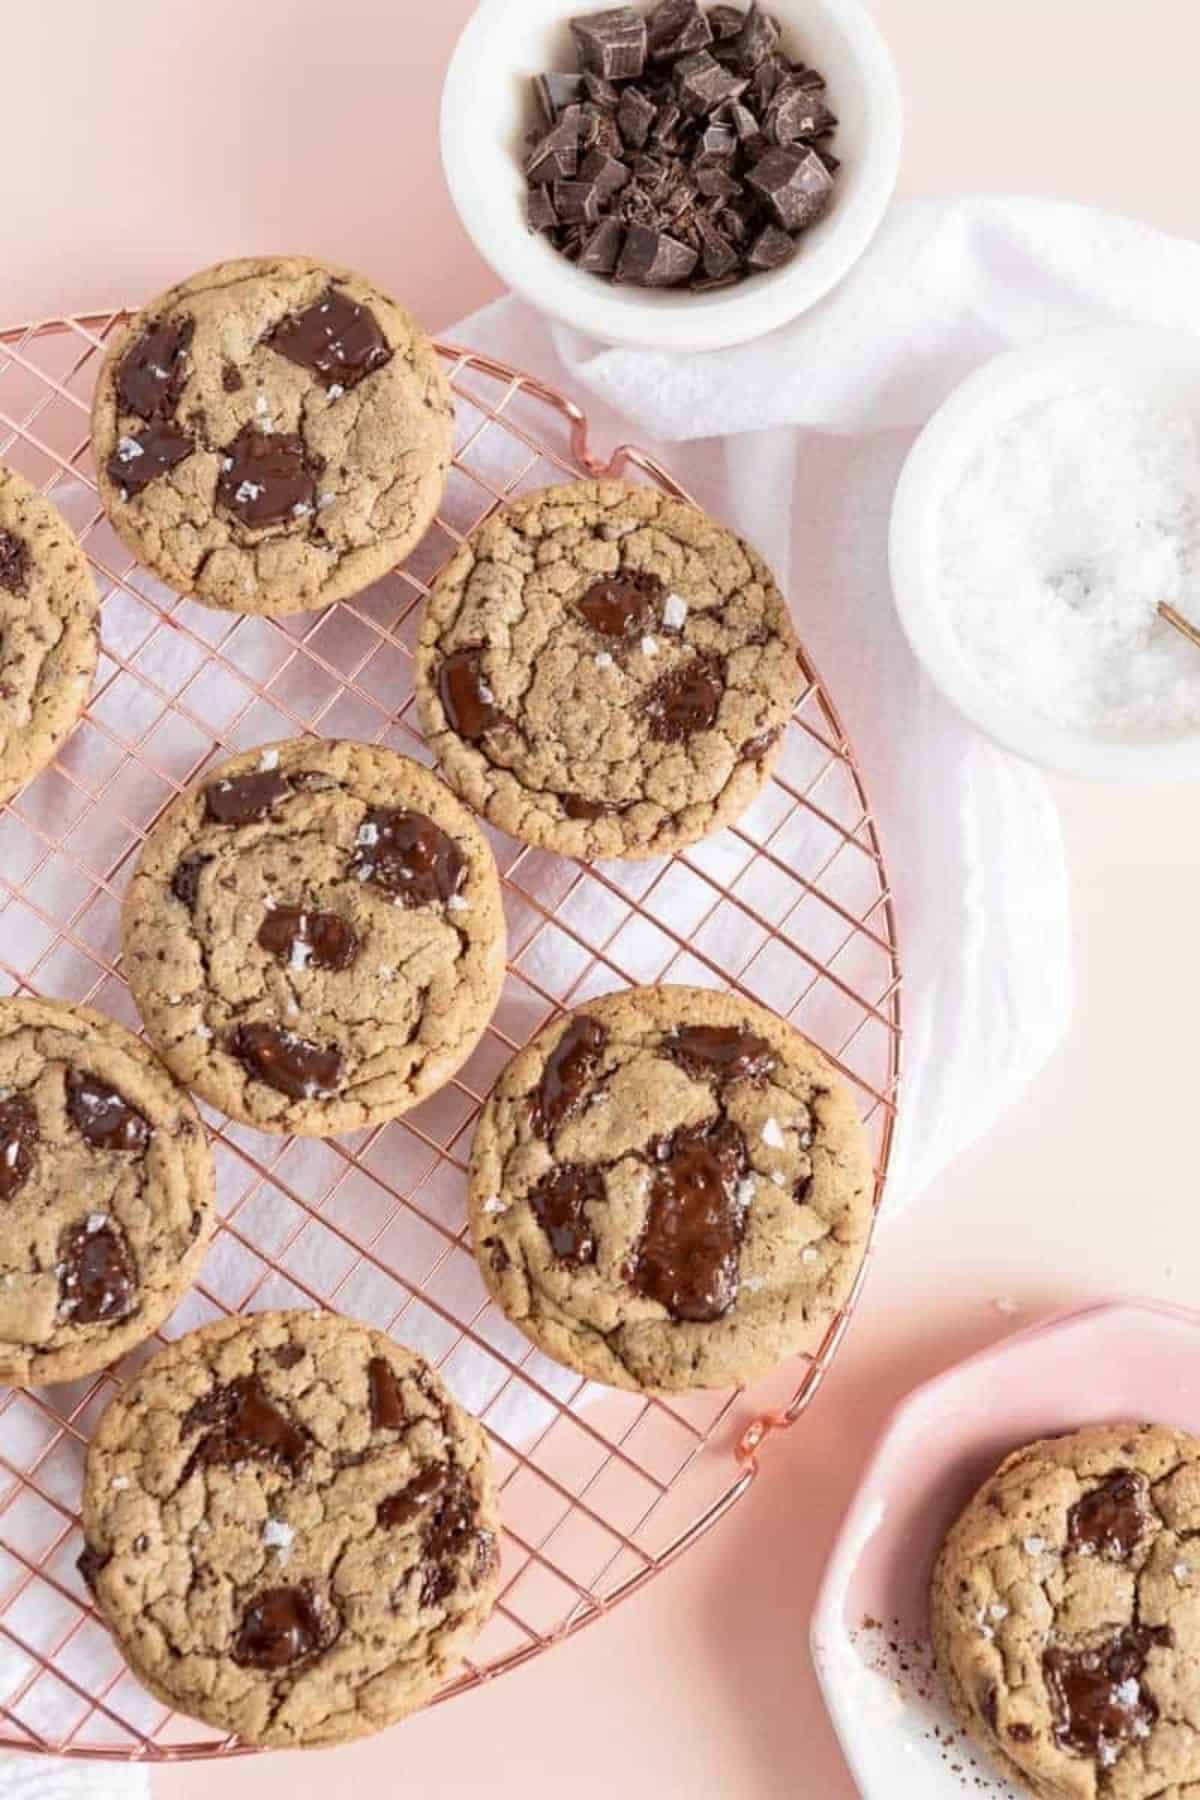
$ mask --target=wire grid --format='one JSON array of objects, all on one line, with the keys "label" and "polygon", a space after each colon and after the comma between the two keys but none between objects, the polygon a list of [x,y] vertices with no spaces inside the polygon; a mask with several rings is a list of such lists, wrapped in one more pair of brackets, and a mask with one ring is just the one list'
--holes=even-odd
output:
[{"label": "wire grid", "polygon": [[[775,777],[737,825],[670,860],[585,865],[532,849],[489,829],[504,881],[511,963],[490,1030],[456,1080],[401,1120],[333,1142],[269,1138],[209,1112],[222,1224],[199,1281],[155,1340],[102,1376],[45,1390],[0,1390],[0,1744],[58,1754],[151,1760],[231,1754],[243,1747],[161,1707],[126,1670],[73,1566],[82,1542],[76,1511],[85,1443],[105,1405],[161,1343],[227,1313],[288,1305],[338,1307],[423,1352],[490,1432],[503,1498],[502,1593],[494,1616],[441,1700],[516,1666],[603,1614],[694,1542],[748,1489],[766,1432],[799,1416],[839,1346],[862,1280],[816,1356],[795,1360],[749,1394],[639,1396],[588,1383],[533,1349],[490,1301],[467,1246],[463,1176],[475,1116],[499,1069],[550,1017],[626,983],[672,980],[736,989],[771,1005],[821,1045],[855,1086],[875,1152],[877,1202],[890,1152],[899,1058],[899,962],[884,863],[851,748],[809,665]],[[97,1006],[136,1029],[139,1024],[119,967],[119,906],[124,884],[161,809],[214,760],[276,738],[305,733],[361,738],[431,761],[414,721],[412,651],[421,596],[454,548],[506,497],[558,480],[604,471],[682,491],[660,464],[628,445],[603,464],[590,452],[585,416],[560,394],[480,354],[439,345],[456,397],[456,457],[440,517],[405,568],[323,615],[271,620],[218,613],[176,595],[131,561],[99,509],[88,447],[88,404],[105,343],[124,313],[45,321],[0,334],[0,456],[49,494],[81,535],[103,596],[101,661],[89,711],[55,761],[0,814],[0,993],[29,992]]]}]

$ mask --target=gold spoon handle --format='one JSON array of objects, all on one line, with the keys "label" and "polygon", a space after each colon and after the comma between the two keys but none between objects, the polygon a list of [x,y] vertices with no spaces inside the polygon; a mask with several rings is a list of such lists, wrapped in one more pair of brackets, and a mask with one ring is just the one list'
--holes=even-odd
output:
[{"label": "gold spoon handle", "polygon": [[1200,647],[1200,631],[1183,615],[1168,602],[1158,602],[1157,613],[1199,649]]}]

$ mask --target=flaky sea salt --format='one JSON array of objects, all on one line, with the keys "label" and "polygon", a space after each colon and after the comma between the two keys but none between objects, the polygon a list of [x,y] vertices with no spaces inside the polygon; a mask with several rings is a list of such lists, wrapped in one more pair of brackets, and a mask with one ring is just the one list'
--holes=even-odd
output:
[{"label": "flaky sea salt", "polygon": [[286,1560],[294,1540],[294,1530],[284,1522],[270,1517],[262,1527],[262,1540],[265,1547],[279,1551],[281,1560]]},{"label": "flaky sea salt", "polygon": [[1045,1549],[1045,1540],[1040,1536],[1032,1535],[1024,1538],[1022,1544],[1024,1551],[1031,1556],[1040,1555]]},{"label": "flaky sea salt", "polygon": [[279,768],[279,752],[274,749],[263,750],[257,765],[260,771],[269,772]]},{"label": "flaky sea salt", "polygon": [[769,1116],[761,1129],[761,1138],[763,1143],[772,1148],[777,1149],[785,1148],[786,1141],[779,1123],[773,1116]]},{"label": "flaky sea salt", "polygon": [[666,597],[663,607],[663,624],[669,629],[680,629],[686,620],[688,608],[687,602],[678,594],[671,592]]},{"label": "flaky sea salt", "polygon": [[951,627],[964,657],[995,693],[1060,724],[1100,738],[1145,740],[1200,725],[1200,654],[1155,612],[1163,600],[1200,625],[1200,433],[1193,419],[1104,385],[1055,397],[1019,414],[981,446],[943,502],[938,524],[939,581]]}]

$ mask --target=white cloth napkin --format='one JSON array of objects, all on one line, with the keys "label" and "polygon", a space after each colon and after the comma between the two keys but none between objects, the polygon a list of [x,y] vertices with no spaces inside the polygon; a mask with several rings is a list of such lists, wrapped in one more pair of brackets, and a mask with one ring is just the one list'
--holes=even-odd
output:
[{"label": "white cloth napkin", "polygon": [[1072,981],[1067,889],[1057,813],[1040,774],[987,743],[937,695],[916,664],[894,618],[885,563],[890,496],[904,455],[921,424],[966,373],[996,351],[1050,333],[1119,319],[1191,328],[1200,314],[1200,247],[1082,207],[1019,197],[899,205],[848,281],[809,315],[755,343],[717,354],[687,355],[599,347],[511,298],[494,303],[447,335],[524,367],[572,393],[588,410],[602,446],[630,437],[655,450],[706,507],[756,543],[773,565],[859,754],[895,890],[905,976],[905,1062],[901,1120],[884,1217],[893,1216],[1012,1103],[1062,1039],[1070,1014]]}]

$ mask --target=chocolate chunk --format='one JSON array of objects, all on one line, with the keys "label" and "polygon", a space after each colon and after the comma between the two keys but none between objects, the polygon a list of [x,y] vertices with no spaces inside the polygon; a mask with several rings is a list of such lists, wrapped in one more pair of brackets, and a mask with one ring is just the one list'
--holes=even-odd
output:
[{"label": "chocolate chunk", "polygon": [[273,1354],[274,1360],[279,1367],[285,1370],[291,1370],[300,1364],[303,1360],[305,1353],[302,1347],[296,1343],[279,1347]]},{"label": "chocolate chunk", "polygon": [[595,182],[580,180],[556,180],[551,189],[555,209],[562,221],[594,224],[600,216],[600,196]]},{"label": "chocolate chunk", "polygon": [[87,1142],[97,1148],[132,1153],[144,1152],[150,1140],[151,1128],[146,1118],[108,1084],[76,1070],[68,1070],[65,1076],[66,1111],[71,1121]]},{"label": "chocolate chunk", "polygon": [[624,240],[624,229],[616,218],[609,218],[601,221],[587,237],[578,258],[580,268],[602,274],[610,274],[615,270]]},{"label": "chocolate chunk", "polygon": [[723,165],[715,164],[700,168],[696,175],[696,185],[698,190],[706,199],[733,200],[741,193],[741,184]]},{"label": "chocolate chunk", "polygon": [[630,180],[630,169],[624,161],[601,149],[593,149],[587,154],[580,166],[580,176],[590,182],[601,205],[608,203]]},{"label": "chocolate chunk", "polygon": [[592,629],[608,639],[640,637],[655,626],[664,593],[663,584],[658,576],[646,571],[623,571],[613,576],[606,576],[594,581],[575,602],[575,606]]},{"label": "chocolate chunk", "polygon": [[813,151],[780,146],[768,150],[753,167],[747,178],[747,184],[763,198],[784,230],[795,232],[809,227],[828,205],[833,190],[833,179],[819,156]]},{"label": "chocolate chunk", "polygon": [[712,42],[712,31],[707,18],[698,0],[662,0],[649,14],[646,22],[648,51],[651,59],[657,61],[671,61],[688,53],[704,48]]},{"label": "chocolate chunk", "polygon": [[[590,102],[582,104],[581,113],[581,153],[597,151],[603,154],[620,158],[624,152],[624,147],[614,113]],[[581,172],[586,155],[582,155],[580,167]]]},{"label": "chocolate chunk", "polygon": [[768,57],[754,70],[745,98],[746,104],[757,119],[762,120],[777,92],[792,79],[787,64],[777,57]]},{"label": "chocolate chunk", "polygon": [[639,78],[645,65],[647,50],[647,21],[629,5],[571,20],[570,24],[577,46],[581,69],[596,73],[608,81]]},{"label": "chocolate chunk", "polygon": [[699,50],[679,60],[675,65],[675,75],[682,104],[695,114],[708,115],[719,105],[736,99],[745,91],[747,80],[734,74],[717,61],[707,50]]},{"label": "chocolate chunk", "polygon": [[1136,1550],[1150,1522],[1149,1492],[1146,1477],[1134,1471],[1117,1470],[1084,1495],[1068,1512],[1068,1541],[1071,1548],[1086,1554],[1097,1554],[1109,1561],[1125,1561]]},{"label": "chocolate chunk", "polygon": [[76,1567],[85,1585],[94,1597],[97,1590],[97,1579],[111,1558],[85,1542],[84,1547],[76,1562]]},{"label": "chocolate chunk", "polygon": [[449,726],[457,735],[470,742],[479,741],[490,728],[504,721],[504,714],[495,706],[495,697],[484,676],[482,649],[467,649],[453,652],[444,657],[438,675],[439,695]]},{"label": "chocolate chunk", "polygon": [[1006,1727],[1006,1735],[1015,1743],[1028,1743],[1032,1741],[1034,1734],[1032,1727],[1028,1724],[1023,1722],[1014,1722]]},{"label": "chocolate chunk", "polygon": [[434,1463],[425,1467],[400,1491],[382,1501],[377,1510],[377,1523],[385,1529],[393,1529],[409,1524],[427,1513],[431,1502],[443,1492],[449,1473],[447,1465]]},{"label": "chocolate chunk", "polygon": [[606,1192],[603,1175],[599,1170],[579,1165],[560,1165],[551,1169],[529,1193],[529,1204],[550,1245],[552,1253],[560,1263],[575,1269],[594,1262],[596,1257],[596,1239],[585,1208],[587,1204],[606,1201]]},{"label": "chocolate chunk", "polygon": [[586,70],[581,77],[584,98],[602,111],[614,111],[619,104],[620,92],[613,82],[590,70]]},{"label": "chocolate chunk", "polygon": [[691,1025],[678,1028],[664,1043],[670,1056],[690,1073],[704,1077],[715,1075],[722,1081],[738,1079],[759,1080],[774,1071],[777,1059],[772,1047],[764,1038],[734,1026]]},{"label": "chocolate chunk", "polygon": [[703,131],[699,145],[700,152],[707,157],[728,158],[735,154],[738,140],[736,132],[730,124],[709,124]]},{"label": "chocolate chunk", "polygon": [[125,500],[140,493],[156,479],[188,458],[196,448],[192,438],[171,423],[153,423],[135,435],[122,436],[106,465],[106,474]]},{"label": "chocolate chunk", "polygon": [[137,1302],[137,1274],[124,1233],[114,1220],[95,1214],[64,1230],[58,1245],[59,1317],[76,1325],[117,1322],[134,1312]]},{"label": "chocolate chunk", "polygon": [[182,857],[176,865],[170,884],[172,894],[190,911],[194,909],[202,871],[212,859],[198,852],[193,852]]},{"label": "chocolate chunk", "polygon": [[359,953],[359,941],[353,926],[339,914],[294,907],[276,907],[265,915],[257,935],[259,945],[295,970],[317,969],[333,972],[343,972],[354,963]]},{"label": "chocolate chunk", "polygon": [[478,1509],[474,1494],[465,1476],[458,1469],[447,1469],[442,1480],[441,1492],[424,1537],[423,1551],[426,1561],[420,1598],[424,1606],[435,1605],[453,1590],[456,1578],[455,1563],[462,1563],[474,1543],[474,1567],[471,1574],[476,1578],[491,1564],[492,1536],[477,1525]]},{"label": "chocolate chunk", "polygon": [[550,1138],[561,1124],[574,1113],[582,1099],[584,1088],[595,1072],[608,1039],[607,1028],[584,1014],[571,1021],[546,1059],[540,1083],[530,1102],[530,1122],[535,1135]]},{"label": "chocolate chunk", "polygon": [[720,281],[733,273],[739,265],[739,254],[733,244],[717,228],[702,220],[699,226],[703,248],[703,263],[706,275],[713,281]]},{"label": "chocolate chunk", "polygon": [[222,388],[227,394],[241,391],[244,386],[244,379],[238,368],[229,362],[223,366],[222,375]]},{"label": "chocolate chunk", "polygon": [[743,10],[737,6],[721,4],[710,9],[707,16],[714,40],[719,43],[736,37],[742,29],[745,17]]},{"label": "chocolate chunk", "polygon": [[611,813],[614,809],[604,803],[591,800],[579,795],[564,794],[559,797],[565,816],[574,820],[593,821]]},{"label": "chocolate chunk", "polygon": [[629,1276],[636,1291],[661,1303],[676,1321],[711,1322],[726,1315],[735,1302],[738,1289],[738,1263],[747,1207],[738,1195],[749,1161],[743,1134],[728,1120],[712,1120],[679,1130],[649,1147],[652,1167],[648,1216]]},{"label": "chocolate chunk", "polygon": [[533,82],[535,96],[547,128],[552,127],[567,106],[578,103],[584,96],[584,83],[581,75],[551,71],[535,76]]},{"label": "chocolate chunk", "polygon": [[0,1102],[0,1201],[7,1201],[14,1197],[27,1180],[35,1164],[35,1149],[40,1137],[37,1109],[28,1094],[17,1093]]},{"label": "chocolate chunk", "polygon": [[546,232],[559,223],[549,187],[542,185],[535,185],[529,189],[526,208],[527,223],[532,232]]},{"label": "chocolate chunk", "polygon": [[16,594],[24,591],[29,574],[30,558],[27,543],[17,535],[7,531],[0,531],[0,589]]},{"label": "chocolate chunk", "polygon": [[764,133],[777,144],[786,145],[798,139],[816,137],[830,130],[836,123],[835,117],[823,100],[819,92],[794,81],[789,81],[777,89],[766,111],[763,123]]},{"label": "chocolate chunk", "polygon": [[246,1607],[233,1647],[233,1661],[242,1666],[268,1670],[291,1668],[329,1647],[338,1633],[326,1625],[317,1609],[311,1585],[296,1587],[279,1587],[263,1591]]},{"label": "chocolate chunk", "polygon": [[627,87],[622,91],[616,113],[616,121],[624,144],[631,149],[642,149],[647,142],[658,109],[646,94],[636,87]]},{"label": "chocolate chunk", "polygon": [[717,718],[724,689],[724,670],[720,657],[707,652],[666,673],[646,691],[643,700],[652,737],[660,741],[677,741],[711,727]]},{"label": "chocolate chunk", "polygon": [[196,1469],[256,1462],[281,1467],[296,1475],[309,1455],[310,1437],[273,1403],[258,1375],[247,1375],[217,1386],[192,1406],[183,1417],[181,1430],[184,1437],[201,1430],[205,1433],[191,1454],[184,1473],[185,1481]]},{"label": "chocolate chunk", "polygon": [[267,345],[290,361],[312,372],[327,391],[348,391],[391,359],[392,351],[372,311],[332,285],[305,310],[285,317],[264,339]]},{"label": "chocolate chunk", "polygon": [[663,232],[636,223],[629,226],[616,274],[620,280],[650,287],[667,287],[678,285],[690,275],[698,260],[698,251]]},{"label": "chocolate chunk", "polygon": [[1054,1646],[1044,1653],[1043,1666],[1057,1741],[1067,1750],[1094,1758],[1102,1767],[1110,1767],[1127,1744],[1146,1736],[1158,1717],[1157,1704],[1140,1683],[1151,1646],[1172,1642],[1169,1629],[1132,1625],[1097,1647],[1074,1651]]},{"label": "chocolate chunk", "polygon": [[727,110],[728,119],[740,141],[745,144],[761,137],[761,128],[755,115],[747,106],[735,101]]},{"label": "chocolate chunk", "polygon": [[127,350],[119,366],[116,383],[118,406],[122,413],[135,415],[147,421],[169,419],[175,415],[188,370],[188,356],[194,333],[194,320],[187,318],[150,324]]},{"label": "chocolate chunk", "polygon": [[343,1071],[342,1053],[336,1045],[323,1046],[270,1022],[252,1021],[238,1026],[228,1040],[229,1052],[241,1062],[250,1075],[293,1099],[308,1099],[329,1096],[337,1091]]},{"label": "chocolate chunk", "polygon": [[246,424],[225,451],[217,481],[217,499],[244,527],[259,528],[304,517],[316,510],[317,470],[310,462],[303,439],[297,434],[260,432]]},{"label": "chocolate chunk", "polygon": [[350,864],[351,873],[361,881],[370,881],[407,908],[446,902],[460,892],[468,873],[467,860],[454,839],[423,814],[405,809],[369,809],[359,827],[355,849]]},{"label": "chocolate chunk", "polygon": [[371,1425],[373,1430],[403,1430],[409,1422],[409,1415],[404,1405],[399,1379],[390,1363],[381,1356],[370,1359],[367,1369]]},{"label": "chocolate chunk", "polygon": [[776,21],[761,10],[756,0],[752,0],[740,29],[730,46],[735,67],[747,76],[751,75],[775,49],[779,36],[779,27]]},{"label": "chocolate chunk", "polygon": [[787,262],[795,252],[796,242],[792,236],[778,227],[768,223],[757,236],[750,248],[747,258],[748,266],[757,269],[769,269],[776,268]]},{"label": "chocolate chunk", "polygon": [[205,812],[210,821],[225,825],[239,826],[265,819],[277,801],[291,791],[288,779],[278,768],[265,770],[252,770],[236,777],[222,777],[208,784],[204,790]]},{"label": "chocolate chunk", "polygon": [[548,184],[560,179],[568,179],[576,174],[580,158],[580,141],[582,110],[578,105],[567,108],[553,127],[535,142],[526,159],[525,169],[529,182],[537,184]]}]

